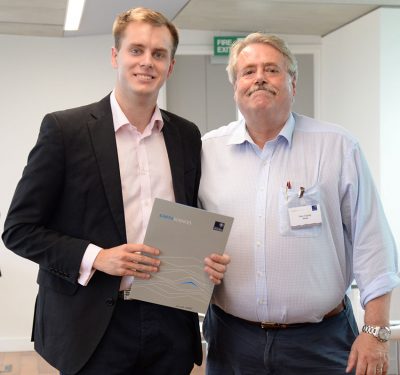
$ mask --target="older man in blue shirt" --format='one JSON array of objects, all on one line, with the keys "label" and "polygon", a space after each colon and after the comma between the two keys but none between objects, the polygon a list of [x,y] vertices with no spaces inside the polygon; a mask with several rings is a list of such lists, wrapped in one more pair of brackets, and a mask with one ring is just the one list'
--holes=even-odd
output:
[{"label": "older man in blue shirt", "polygon": [[[209,344],[207,370],[210,375],[225,374],[338,375],[346,372],[356,374],[386,374],[388,370],[389,307],[391,290],[399,285],[396,247],[365,160],[358,143],[347,131],[336,125],[321,122],[291,112],[296,89],[297,65],[294,57],[282,39],[254,32],[234,45],[231,50],[228,72],[237,104],[244,118],[207,134],[203,137],[202,175],[199,194],[200,203],[206,209],[233,216],[235,220],[226,251],[231,257],[231,264],[222,285],[216,287],[211,305],[204,324],[205,336]],[[365,308],[365,324],[360,335],[346,293],[355,278],[360,291],[361,303]]]}]

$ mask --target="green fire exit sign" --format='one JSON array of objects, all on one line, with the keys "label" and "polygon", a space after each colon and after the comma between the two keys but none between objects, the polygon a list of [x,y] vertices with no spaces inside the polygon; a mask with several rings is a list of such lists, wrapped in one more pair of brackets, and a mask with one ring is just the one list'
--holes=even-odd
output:
[{"label": "green fire exit sign", "polygon": [[214,56],[228,56],[231,45],[238,39],[242,38],[243,37],[231,36],[214,36]]}]

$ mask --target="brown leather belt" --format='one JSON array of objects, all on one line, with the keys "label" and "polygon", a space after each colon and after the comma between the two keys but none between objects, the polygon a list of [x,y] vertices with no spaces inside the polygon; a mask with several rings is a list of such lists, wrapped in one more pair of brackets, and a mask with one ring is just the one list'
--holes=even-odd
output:
[{"label": "brown leather belt", "polygon": [[[269,329],[279,329],[294,328],[298,328],[303,327],[307,325],[314,324],[312,323],[292,323],[288,324],[284,323],[266,322],[258,322],[246,320],[241,318],[235,317],[236,318],[241,320],[249,324],[258,326],[259,327],[266,330]],[[323,320],[330,318],[337,315],[344,310],[344,303],[342,300],[339,305],[338,305],[332,310],[325,315],[324,314]]]}]

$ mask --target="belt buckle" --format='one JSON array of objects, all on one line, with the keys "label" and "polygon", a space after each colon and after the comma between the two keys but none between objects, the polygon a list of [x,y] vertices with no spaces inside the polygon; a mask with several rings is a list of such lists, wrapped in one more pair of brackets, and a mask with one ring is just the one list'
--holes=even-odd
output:
[{"label": "belt buckle", "polygon": [[286,328],[290,325],[286,324],[273,322],[261,322],[261,328],[264,329],[273,329]]}]

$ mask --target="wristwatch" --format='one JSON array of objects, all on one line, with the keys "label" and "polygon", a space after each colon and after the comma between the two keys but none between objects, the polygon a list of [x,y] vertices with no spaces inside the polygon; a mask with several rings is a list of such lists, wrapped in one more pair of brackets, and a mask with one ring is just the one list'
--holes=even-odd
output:
[{"label": "wristwatch", "polygon": [[382,326],[376,326],[364,325],[362,328],[362,332],[370,334],[377,338],[380,342],[387,342],[390,338],[391,332],[390,328],[385,326],[381,327]]}]

